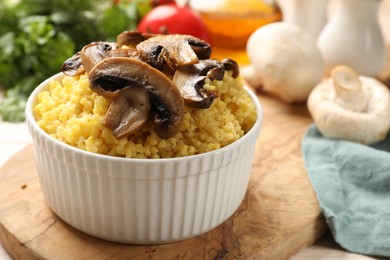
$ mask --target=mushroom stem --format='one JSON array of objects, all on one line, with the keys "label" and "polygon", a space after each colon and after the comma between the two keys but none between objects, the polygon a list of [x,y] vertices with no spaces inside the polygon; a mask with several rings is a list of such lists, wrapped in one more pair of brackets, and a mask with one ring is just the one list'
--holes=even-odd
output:
[{"label": "mushroom stem", "polygon": [[105,126],[113,130],[113,134],[118,138],[125,137],[133,133],[142,127],[149,118],[150,104],[148,91],[143,88],[143,86],[132,86],[130,87],[126,87],[120,90],[118,95],[112,99],[105,116],[104,123]]},{"label": "mushroom stem", "polygon": [[361,112],[365,111],[367,107],[368,101],[370,97],[369,92],[365,91],[357,73],[349,67],[345,66],[336,66],[331,72],[331,80],[333,80],[334,92],[334,97],[332,98],[336,103],[345,108],[352,111]]}]

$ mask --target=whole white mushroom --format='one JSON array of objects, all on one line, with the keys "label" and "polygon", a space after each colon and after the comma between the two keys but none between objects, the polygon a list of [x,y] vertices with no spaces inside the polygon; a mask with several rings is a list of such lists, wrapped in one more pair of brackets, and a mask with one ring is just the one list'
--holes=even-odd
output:
[{"label": "whole white mushroom", "polygon": [[320,82],[323,76],[324,70],[324,61],[312,35],[303,29],[295,25],[282,22],[276,22],[261,27],[254,32],[250,37],[247,43],[247,52],[252,66],[242,70],[243,77],[254,87],[258,87],[288,103],[299,102],[305,101],[316,84]]},{"label": "whole white mushroom", "polygon": [[372,144],[381,141],[385,139],[390,129],[390,90],[384,85],[374,78],[364,76],[360,76],[350,68],[346,66],[337,66],[331,72],[331,76],[325,81],[317,85],[310,95],[307,103],[309,111],[320,132],[327,138],[342,139],[367,144]]}]

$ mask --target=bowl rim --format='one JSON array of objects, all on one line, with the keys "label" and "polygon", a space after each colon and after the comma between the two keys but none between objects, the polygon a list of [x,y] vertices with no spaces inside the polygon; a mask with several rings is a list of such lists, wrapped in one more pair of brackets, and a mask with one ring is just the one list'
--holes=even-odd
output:
[{"label": "bowl rim", "polygon": [[254,92],[245,84],[244,88],[255,105],[257,114],[257,117],[255,123],[250,130],[237,140],[221,148],[214,150],[198,154],[178,157],[166,158],[130,158],[108,155],[96,153],[84,150],[62,142],[46,133],[43,129],[39,127],[33,113],[33,106],[39,93],[43,90],[48,87],[50,82],[54,80],[62,80],[66,75],[61,72],[53,75],[42,82],[35,88],[28,98],[25,111],[26,121],[30,128],[32,128],[42,136],[53,142],[61,147],[65,150],[71,150],[72,152],[82,154],[87,157],[98,159],[108,159],[114,161],[149,163],[191,160],[197,158],[207,157],[212,154],[216,155],[217,154],[226,152],[243,142],[252,135],[256,135],[257,140],[263,121],[263,109],[259,99]]}]

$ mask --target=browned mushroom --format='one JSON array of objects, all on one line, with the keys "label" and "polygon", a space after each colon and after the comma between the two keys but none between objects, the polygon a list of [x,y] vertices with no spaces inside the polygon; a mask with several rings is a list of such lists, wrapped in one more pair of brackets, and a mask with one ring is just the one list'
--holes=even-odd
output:
[{"label": "browned mushroom", "polygon": [[89,75],[90,87],[99,94],[106,97],[113,97],[119,94],[120,90],[126,87],[142,86],[148,91],[151,104],[151,109],[152,117],[156,133],[162,138],[169,138],[176,134],[180,129],[184,107],[184,103],[179,91],[175,84],[164,74],[146,63],[132,58],[116,57],[110,57],[103,60],[93,67]]},{"label": "browned mushroom", "polygon": [[117,36],[117,44],[120,49],[123,46],[127,46],[133,48],[135,48],[138,44],[147,39],[151,38],[155,36],[155,34],[143,33],[136,31],[124,31]]},{"label": "browned mushroom", "polygon": [[82,67],[81,52],[78,52],[69,58],[63,63],[61,67],[61,71],[68,76],[77,76],[85,72],[85,70],[83,66]]},{"label": "browned mushroom", "polygon": [[118,138],[125,137],[133,133],[143,126],[149,118],[150,106],[149,95],[147,90],[141,86],[133,86],[121,89],[118,95],[112,99],[105,116],[104,123],[105,126],[113,130],[113,134]]},{"label": "browned mushroom", "polygon": [[99,62],[104,59],[110,57],[129,57],[133,58],[140,59],[139,55],[135,48],[119,49],[117,48],[116,43],[110,42],[94,42],[83,47],[81,53],[82,63],[86,71],[90,72],[93,67]]},{"label": "browned mushroom", "polygon": [[213,80],[222,80],[224,76],[225,69],[223,64],[216,60],[199,60],[199,62],[191,66],[177,69],[173,78],[173,81],[179,89],[181,94],[184,99],[185,103],[193,107],[206,108],[210,107],[214,99],[220,95],[220,92],[205,89],[204,86],[206,78]]},{"label": "browned mushroom", "polygon": [[158,35],[139,43],[136,47],[142,59],[149,64],[162,71],[164,62],[173,70],[177,68],[192,65],[198,62],[199,59],[207,59],[210,57],[211,49],[210,45],[204,41],[189,35]]},{"label": "browned mushroom", "polygon": [[109,57],[129,57],[137,59],[140,59],[138,52],[135,48],[126,48],[122,49],[117,47],[116,43],[112,42],[93,42],[89,44],[84,46],[81,51],[78,52],[64,62],[61,68],[62,72],[69,76],[76,76],[81,74],[85,72],[85,71],[89,72],[95,65],[103,59]]},{"label": "browned mushroom", "polygon": [[103,59],[109,56],[109,52],[116,49],[116,43],[112,42],[93,42],[83,47],[81,53],[82,64],[87,72],[90,72],[93,67],[94,66]]},{"label": "browned mushroom", "polygon": [[233,78],[237,78],[239,75],[239,67],[236,61],[235,61],[231,59],[225,58],[227,59],[223,59],[221,62],[223,65],[226,71],[232,71],[232,76]]}]

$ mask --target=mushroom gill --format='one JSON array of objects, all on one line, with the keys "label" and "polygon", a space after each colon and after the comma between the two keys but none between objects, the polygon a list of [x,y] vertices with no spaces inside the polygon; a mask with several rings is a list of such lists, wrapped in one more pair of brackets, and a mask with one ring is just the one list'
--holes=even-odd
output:
[{"label": "mushroom gill", "polygon": [[111,57],[103,60],[93,67],[89,75],[90,87],[99,94],[105,97],[112,98],[121,95],[121,89],[142,86],[147,92],[149,97],[151,116],[157,135],[166,139],[176,134],[180,129],[184,108],[184,103],[179,91],[175,84],[164,74],[156,69],[145,63],[136,59],[120,57]]}]

